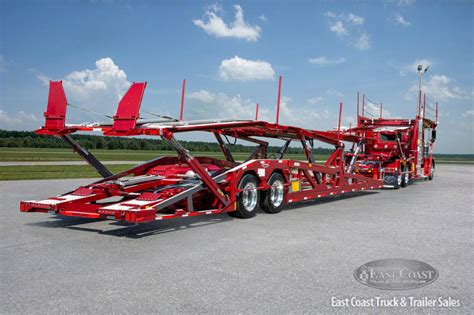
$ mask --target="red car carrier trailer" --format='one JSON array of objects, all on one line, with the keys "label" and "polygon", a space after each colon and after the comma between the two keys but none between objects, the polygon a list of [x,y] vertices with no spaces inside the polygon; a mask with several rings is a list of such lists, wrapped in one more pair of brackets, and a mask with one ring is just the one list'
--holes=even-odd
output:
[{"label": "red car carrier trailer", "polygon": [[[253,217],[259,207],[267,213],[279,213],[285,204],[383,187],[383,181],[377,177],[368,177],[347,167],[342,135],[345,141],[360,143],[360,133],[353,134],[312,130],[278,124],[278,109],[276,123],[254,120],[226,120],[182,121],[182,107],[179,119],[144,120],[139,117],[140,106],[147,83],[133,83],[120,102],[112,123],[91,123],[70,125],[65,123],[67,102],[61,81],[51,82],[44,126],[36,133],[61,137],[104,178],[58,196],[42,200],[21,201],[20,209],[24,212],[43,212],[66,216],[90,218],[104,218],[140,223],[173,218],[226,213],[234,217],[247,218]],[[100,132],[107,136],[156,136],[167,142],[176,152],[176,157],[159,157],[114,175],[87,150],[79,145],[70,135],[75,132],[92,132]],[[175,138],[176,134],[199,131],[214,135],[225,158],[221,159],[195,156],[190,152]],[[253,143],[255,148],[245,161],[236,161],[225,141],[229,137]],[[334,150],[325,163],[319,164],[314,160],[311,149],[316,140],[333,145]],[[285,154],[291,143],[300,143],[306,156],[306,161],[286,159]],[[276,156],[270,157],[268,153],[268,139],[281,139],[284,143]]]},{"label": "red car carrier trailer", "polygon": [[423,104],[419,103],[416,117],[412,119],[392,118],[384,118],[382,114],[382,103],[377,104],[380,108],[380,114],[378,118],[366,108],[366,96],[362,96],[362,112],[359,116],[359,94],[357,104],[357,126],[343,131],[341,135],[341,139],[357,137],[361,140],[354,144],[350,152],[346,154],[346,171],[353,172],[375,179],[380,179],[384,181],[384,187],[391,187],[396,189],[407,186],[411,180],[422,179],[433,180],[435,169],[435,160],[433,156],[434,145],[436,138],[436,128],[438,124],[438,104],[431,106],[427,103],[426,95],[424,95]]}]

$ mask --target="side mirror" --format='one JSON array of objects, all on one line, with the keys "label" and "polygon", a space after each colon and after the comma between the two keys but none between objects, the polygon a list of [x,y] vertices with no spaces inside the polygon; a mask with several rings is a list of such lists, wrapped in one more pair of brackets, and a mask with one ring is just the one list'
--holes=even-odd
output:
[{"label": "side mirror", "polygon": [[436,138],[436,130],[433,129],[431,135],[431,142],[435,142]]}]

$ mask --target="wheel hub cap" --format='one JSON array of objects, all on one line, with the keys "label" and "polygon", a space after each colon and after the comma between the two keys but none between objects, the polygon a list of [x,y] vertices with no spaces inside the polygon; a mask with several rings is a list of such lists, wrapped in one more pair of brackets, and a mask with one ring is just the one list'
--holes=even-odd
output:
[{"label": "wheel hub cap", "polygon": [[245,209],[250,212],[254,210],[257,204],[257,188],[255,184],[253,183],[248,183],[244,186],[243,190],[244,190],[242,194],[242,202]]},{"label": "wheel hub cap", "polygon": [[284,187],[282,182],[278,180],[277,180],[272,184],[270,194],[270,200],[273,206],[277,207],[281,205],[283,201],[284,191]]}]

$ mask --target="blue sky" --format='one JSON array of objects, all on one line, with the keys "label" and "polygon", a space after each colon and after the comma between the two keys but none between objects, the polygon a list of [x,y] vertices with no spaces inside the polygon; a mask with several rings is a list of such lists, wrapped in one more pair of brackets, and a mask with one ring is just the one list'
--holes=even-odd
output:
[{"label": "blue sky", "polygon": [[[279,75],[283,76],[283,97],[281,123],[323,130],[336,127],[339,100],[344,102],[344,126],[353,122],[356,114],[356,95],[359,90],[376,102],[383,101],[385,115],[393,117],[415,117],[417,77],[415,68],[418,63],[431,66],[425,77],[425,89],[431,102],[440,101],[440,123],[436,150],[441,153],[474,153],[473,136],[473,5],[471,1],[260,1],[17,1],[0,2],[1,33],[0,48],[0,128],[31,130],[40,127],[47,96],[47,79],[63,80],[69,102],[102,113],[113,114],[119,99],[131,82],[149,81],[142,108],[152,112],[178,116],[181,84],[183,78],[187,79],[185,118],[253,118],[255,102],[259,102],[261,119],[274,120]],[[104,119],[71,108],[68,113],[68,122]]]}]

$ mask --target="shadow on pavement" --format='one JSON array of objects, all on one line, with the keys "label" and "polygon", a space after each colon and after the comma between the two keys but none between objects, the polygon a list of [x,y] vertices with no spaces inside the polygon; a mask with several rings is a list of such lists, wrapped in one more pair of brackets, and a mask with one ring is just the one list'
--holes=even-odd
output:
[{"label": "shadow on pavement", "polygon": [[[109,221],[104,219],[93,219],[66,217],[56,216],[51,220],[25,224],[32,226],[50,228],[65,228],[73,230],[88,232],[92,232],[104,235],[137,239],[144,237],[156,235],[215,224],[234,220],[226,213],[222,214],[172,219],[141,224],[135,224],[122,221],[110,221],[109,226],[117,226],[118,228],[110,230],[105,230],[97,228],[82,226],[81,225],[105,221]],[[337,201],[347,199],[379,193],[378,191],[365,191],[345,194],[341,196],[336,196],[326,197],[315,200],[305,201],[287,205],[282,211],[289,211],[309,206],[313,206]],[[266,215],[261,210],[258,215]]]}]

